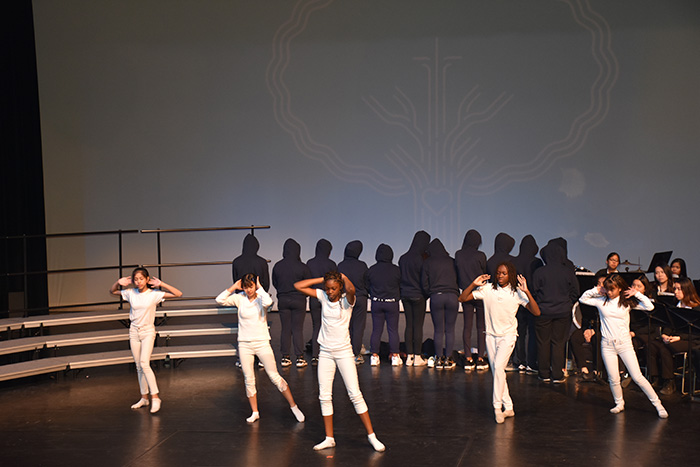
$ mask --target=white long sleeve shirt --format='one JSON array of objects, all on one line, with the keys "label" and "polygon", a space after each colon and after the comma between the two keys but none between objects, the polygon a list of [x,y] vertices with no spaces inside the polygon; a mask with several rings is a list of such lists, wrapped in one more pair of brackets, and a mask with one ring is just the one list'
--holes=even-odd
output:
[{"label": "white long sleeve shirt", "polygon": [[228,289],[223,291],[216,297],[216,301],[219,305],[226,306],[236,306],[238,310],[238,341],[244,342],[248,341],[269,340],[271,339],[269,332],[266,313],[267,308],[272,304],[272,300],[270,296],[262,287],[256,290],[256,298],[251,302],[244,293],[237,293],[231,294]]},{"label": "white long sleeve shirt", "polygon": [[[598,309],[601,322],[601,331],[602,337],[611,340],[616,340],[631,339],[629,323],[630,319],[629,315],[630,307],[619,305],[619,296],[614,299],[607,299],[606,296],[599,293],[597,288],[592,288],[584,293],[580,298],[579,302],[587,305],[594,306]],[[653,310],[654,306],[650,299],[640,292],[638,290],[634,296],[640,303],[634,309],[641,309],[647,311]]]}]

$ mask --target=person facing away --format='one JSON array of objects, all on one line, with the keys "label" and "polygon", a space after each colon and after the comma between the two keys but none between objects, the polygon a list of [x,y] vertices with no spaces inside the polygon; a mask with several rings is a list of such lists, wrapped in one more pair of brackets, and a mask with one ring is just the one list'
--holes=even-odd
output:
[{"label": "person facing away", "polygon": [[415,233],[408,251],[401,256],[398,262],[401,278],[400,289],[401,301],[403,306],[406,325],[404,336],[407,354],[406,366],[424,366],[428,363],[423,357],[422,349],[423,335],[423,328],[426,311],[427,296],[421,286],[421,273],[424,262],[428,255],[426,251],[432,237],[426,232],[422,230]]},{"label": "person facing away", "polygon": [[367,276],[367,284],[372,303],[372,316],[373,328],[371,336],[371,350],[372,354],[371,363],[376,367],[379,363],[379,348],[382,332],[386,321],[390,350],[390,358],[392,366],[399,366],[403,364],[399,354],[399,315],[400,285],[401,279],[399,267],[392,263],[394,254],[390,246],[385,244],[380,244],[376,251],[375,258],[377,262],[368,269]]},{"label": "person facing away", "polygon": [[[307,261],[306,263],[310,270],[312,277],[323,277],[327,272],[337,272],[337,265],[330,257],[332,246],[331,242],[323,238],[317,241],[315,249],[315,256]],[[321,304],[317,298],[309,296],[309,309],[312,320],[312,365],[317,365],[320,348],[317,340],[321,326]],[[322,285],[316,285],[311,288],[322,288]]]},{"label": "person facing away", "polygon": [[508,234],[501,232],[495,237],[494,244],[494,254],[487,260],[486,271],[491,277],[496,277],[496,269],[499,264],[505,262],[511,262],[512,264],[514,258],[510,254],[515,244],[515,240]]},{"label": "person facing away", "polygon": [[266,292],[269,291],[270,283],[269,267],[266,259],[258,255],[260,244],[256,237],[248,233],[244,239],[241,254],[232,261],[232,278],[234,283],[241,279],[245,274],[250,273],[254,274],[258,277],[263,288]]},{"label": "person facing away", "polygon": [[338,272],[345,275],[354,284],[356,291],[356,301],[353,310],[349,329],[353,350],[358,364],[362,362],[361,350],[364,333],[366,325],[367,313],[367,300],[368,294],[366,285],[367,263],[358,259],[363,250],[363,243],[357,239],[347,244],[344,251],[344,259],[338,265]]}]

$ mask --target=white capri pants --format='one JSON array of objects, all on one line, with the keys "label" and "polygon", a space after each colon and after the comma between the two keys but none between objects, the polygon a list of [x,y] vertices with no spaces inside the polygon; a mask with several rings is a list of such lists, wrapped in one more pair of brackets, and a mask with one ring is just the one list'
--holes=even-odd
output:
[{"label": "white capri pants", "polygon": [[618,355],[623,362],[633,380],[645,394],[652,403],[656,403],[660,400],[649,382],[643,375],[640,369],[636,354],[630,337],[622,339],[608,339],[603,337],[601,340],[601,355],[608,373],[609,384],[616,405],[624,405],[623,392],[621,387],[618,360]]},{"label": "white capri pants", "polygon": [[238,346],[239,356],[244,377],[246,394],[249,399],[257,394],[254,364],[254,357],[257,355],[262,364],[271,382],[277,387],[280,392],[284,392],[288,387],[287,383],[280,375],[277,370],[274,354],[269,340],[261,340],[257,341],[239,341]]},{"label": "white capri pants", "polygon": [[329,350],[322,347],[320,349],[317,371],[318,371],[319,389],[319,398],[323,417],[333,415],[332,393],[333,383],[337,367],[344,382],[349,397],[354,406],[356,413],[361,414],[367,412],[368,408],[359,387],[359,383],[354,354],[351,346],[340,350]]},{"label": "white capri pants", "polygon": [[499,410],[504,407],[507,410],[513,410],[513,402],[509,394],[509,390],[507,385],[505,369],[516,344],[517,334],[513,334],[502,336],[495,336],[486,334],[485,341],[489,360],[493,377],[493,405],[494,409]]},{"label": "white capri pants", "polygon": [[130,348],[135,362],[141,394],[158,394],[159,390],[157,384],[155,375],[150,365],[150,362],[155,340],[156,334],[155,326],[152,324],[139,327],[132,323],[129,329]]}]

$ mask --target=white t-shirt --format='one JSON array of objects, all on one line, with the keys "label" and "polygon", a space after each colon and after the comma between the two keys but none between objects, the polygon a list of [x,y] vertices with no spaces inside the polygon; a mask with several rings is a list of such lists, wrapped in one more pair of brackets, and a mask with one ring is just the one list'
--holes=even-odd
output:
[{"label": "white t-shirt", "polygon": [[142,294],[137,288],[128,288],[121,291],[121,295],[125,301],[129,302],[131,307],[130,312],[130,317],[131,323],[138,327],[149,325],[153,325],[155,321],[156,306],[164,300],[165,291],[154,289],[146,289]]},{"label": "white t-shirt", "polygon": [[[594,306],[598,309],[601,321],[601,333],[602,337],[612,340],[624,340],[631,339],[629,332],[630,313],[630,307],[619,305],[619,296],[614,299],[606,300],[606,295],[600,295],[597,288],[592,288],[584,293],[580,298],[579,302],[587,305]],[[638,291],[634,295],[640,303],[634,308],[649,311],[653,310],[654,306],[650,299]]]},{"label": "white t-shirt", "polygon": [[216,297],[216,302],[223,306],[233,306],[237,307],[238,325],[238,332],[237,330],[238,341],[246,342],[247,341],[270,340],[270,336],[267,322],[266,309],[272,304],[272,300],[270,296],[262,287],[256,290],[256,298],[251,302],[244,293],[236,293],[232,294],[226,289]]},{"label": "white t-shirt", "polygon": [[517,321],[516,314],[520,305],[526,306],[529,302],[526,294],[519,289],[513,290],[511,286],[504,287],[498,286],[495,290],[492,284],[486,284],[473,291],[473,298],[483,300],[484,305],[485,323],[485,333],[494,336],[501,336],[517,334]]},{"label": "white t-shirt", "polygon": [[352,313],[353,305],[349,304],[347,297],[344,294],[339,301],[334,302],[330,302],[325,291],[320,289],[316,289],[316,295],[322,306],[321,322],[321,326],[318,337],[318,342],[321,347],[328,350],[339,350],[351,347],[351,342],[349,332],[349,324]]}]

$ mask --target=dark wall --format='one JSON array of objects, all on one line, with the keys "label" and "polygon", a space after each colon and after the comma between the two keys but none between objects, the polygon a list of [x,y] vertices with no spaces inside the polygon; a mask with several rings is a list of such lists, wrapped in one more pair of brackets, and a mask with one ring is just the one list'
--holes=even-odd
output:
[{"label": "dark wall", "polygon": [[[43,178],[37,77],[32,7],[31,0],[4,2],[1,8],[2,65],[0,69],[1,98],[3,102],[0,106],[2,153],[0,172],[1,211],[0,222],[0,237],[45,234]],[[24,271],[23,239],[3,239],[0,255],[2,282],[0,289],[0,317],[8,315],[9,292],[26,292],[26,306],[32,310],[31,314],[44,312],[48,302],[45,275],[32,275],[26,281],[20,276],[9,276],[5,274]],[[28,271],[46,271],[46,249],[44,238],[26,239],[27,249],[26,263]]]}]

